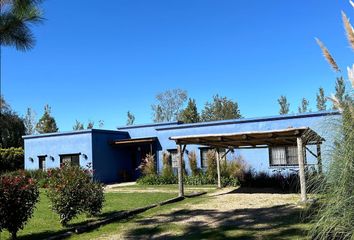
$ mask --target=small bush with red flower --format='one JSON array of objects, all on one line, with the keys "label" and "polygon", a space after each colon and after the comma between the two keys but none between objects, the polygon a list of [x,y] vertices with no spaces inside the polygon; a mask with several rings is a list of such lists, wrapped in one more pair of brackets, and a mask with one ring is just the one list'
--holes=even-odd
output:
[{"label": "small bush with red flower", "polygon": [[18,230],[23,229],[28,220],[32,217],[35,205],[38,201],[39,195],[38,187],[33,179],[25,175],[24,171],[19,171],[10,175],[4,175],[0,177],[0,233],[4,228],[10,232],[12,239],[16,239],[17,234]]},{"label": "small bush with red flower", "polygon": [[65,227],[71,219],[82,213],[86,213],[88,215],[96,215],[100,213],[103,206],[104,198],[103,189],[103,185],[94,181],[92,178],[92,172],[77,166],[64,165],[60,168],[48,170],[48,188],[47,194],[52,204],[52,210],[58,214],[59,214],[61,224]]}]

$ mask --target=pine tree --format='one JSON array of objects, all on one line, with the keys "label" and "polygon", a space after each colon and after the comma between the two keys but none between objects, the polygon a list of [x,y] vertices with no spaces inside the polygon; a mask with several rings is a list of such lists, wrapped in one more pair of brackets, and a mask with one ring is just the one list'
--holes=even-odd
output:
[{"label": "pine tree", "polygon": [[179,120],[185,123],[195,123],[200,121],[200,118],[198,113],[195,99],[193,99],[189,98],[188,104],[186,108],[182,111],[179,117]]},{"label": "pine tree", "polygon": [[76,120],[74,127],[73,125],[73,130],[83,130],[84,128],[83,122],[82,124],[80,121]]},{"label": "pine tree", "polygon": [[216,96],[213,96],[213,102],[209,103],[209,102],[206,103],[203,111],[202,112],[201,117],[202,121],[214,121],[221,120],[234,119],[241,118],[242,116],[239,109],[238,104],[235,100],[235,102],[225,97],[222,97],[218,95],[214,95]]},{"label": "pine tree", "polygon": [[127,113],[127,120],[126,125],[133,125],[135,121],[135,117],[134,114],[132,114],[129,110]]},{"label": "pine tree", "polygon": [[288,114],[289,112],[290,103],[288,103],[286,96],[283,96],[282,94],[278,100],[278,102],[280,106],[279,114],[281,115]]},{"label": "pine tree", "polygon": [[55,119],[51,116],[51,109],[49,105],[47,103],[44,108],[44,113],[42,117],[39,120],[36,126],[36,130],[40,133],[48,133],[57,132],[58,130]]},{"label": "pine tree", "polygon": [[24,123],[26,131],[26,135],[31,135],[35,133],[36,123],[36,115],[34,111],[30,108],[27,108],[26,114],[23,121],[24,121]]},{"label": "pine tree", "polygon": [[319,91],[316,98],[317,104],[316,104],[318,112],[319,111],[325,111],[326,109],[326,101],[327,101],[325,97],[324,90],[321,86],[319,89]]},{"label": "pine tree", "polygon": [[298,112],[300,113],[304,113],[310,111],[308,110],[309,102],[306,98],[302,98],[301,104],[302,105],[298,107]]},{"label": "pine tree", "polygon": [[94,127],[94,122],[90,120],[89,121],[86,128],[89,129],[93,129]]},{"label": "pine tree", "polygon": [[[340,106],[343,103],[346,97],[345,96],[345,85],[344,78],[341,76],[336,79],[335,88],[335,97],[339,104]],[[333,105],[333,109],[338,109],[338,108],[334,103]]]},{"label": "pine tree", "polygon": [[163,122],[164,120],[162,109],[160,105],[157,105],[154,110],[153,115],[154,119],[152,120],[155,122]]}]

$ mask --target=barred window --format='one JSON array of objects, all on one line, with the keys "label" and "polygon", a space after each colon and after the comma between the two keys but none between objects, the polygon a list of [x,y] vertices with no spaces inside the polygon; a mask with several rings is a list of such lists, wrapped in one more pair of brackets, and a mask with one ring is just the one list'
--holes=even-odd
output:
[{"label": "barred window", "polygon": [[270,166],[296,166],[298,165],[298,161],[297,146],[276,146],[278,147],[273,147],[269,148],[269,152]]},{"label": "barred window", "polygon": [[80,154],[68,154],[64,155],[60,155],[60,163],[63,164],[70,164],[72,166],[80,166],[80,163],[79,158]]},{"label": "barred window", "polygon": [[[201,168],[204,169],[206,169],[208,165],[207,162],[208,162],[207,159],[207,154],[209,150],[214,150],[211,148],[203,147],[205,148],[201,148],[200,151]],[[220,148],[219,151],[219,156],[222,157],[221,161],[226,161],[226,159],[225,152],[226,154],[226,149],[222,148]]]}]

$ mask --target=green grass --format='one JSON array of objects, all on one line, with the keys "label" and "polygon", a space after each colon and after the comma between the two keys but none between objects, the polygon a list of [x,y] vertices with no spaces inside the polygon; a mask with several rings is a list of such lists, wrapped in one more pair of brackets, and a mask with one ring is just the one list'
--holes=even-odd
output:
[{"label": "green grass", "polygon": [[[157,207],[127,219],[108,224],[81,234],[75,234],[67,239],[81,239],[120,239],[127,236],[131,239],[143,239],[147,238],[156,239],[287,239],[291,240],[300,239],[306,239],[306,233],[310,225],[301,221],[301,209],[288,205],[252,209],[242,208],[219,212],[217,208],[209,208],[202,204],[219,201],[215,197],[204,195],[199,197],[188,199],[175,203]],[[135,185],[116,188],[106,194],[106,203],[102,214],[140,207],[165,200],[176,196],[178,192],[178,185],[146,186]],[[19,239],[41,239],[66,231],[60,226],[58,216],[49,210],[49,202],[42,190],[40,202],[34,216],[24,230],[19,233]],[[186,192],[196,191],[194,187],[201,188],[209,192],[215,192],[215,186],[186,186]],[[72,224],[82,223],[91,219],[81,216],[72,222]],[[221,223],[217,227],[203,221],[203,217],[209,217],[211,222],[216,221]],[[197,223],[192,224],[187,221],[196,216],[201,217],[201,224]],[[258,198],[258,194],[250,194],[250,200]],[[8,239],[8,233],[2,233],[2,239]],[[197,205],[202,207],[196,211],[190,208]]]},{"label": "green grass", "polygon": [[[19,239],[41,239],[64,232],[67,230],[60,225],[58,215],[51,211],[49,199],[46,197],[45,190],[41,190],[40,195],[40,200],[35,211],[33,216],[23,230],[19,231],[18,235]],[[106,201],[102,212],[102,216],[109,214],[109,213],[136,208],[145,206],[162,201],[176,196],[176,193],[166,192],[167,193],[143,192],[130,193],[110,192],[105,194]],[[88,218],[84,215],[81,215],[70,222],[71,226],[95,219],[96,218]],[[5,231],[0,235],[0,239],[8,239],[9,235],[7,231]]]}]

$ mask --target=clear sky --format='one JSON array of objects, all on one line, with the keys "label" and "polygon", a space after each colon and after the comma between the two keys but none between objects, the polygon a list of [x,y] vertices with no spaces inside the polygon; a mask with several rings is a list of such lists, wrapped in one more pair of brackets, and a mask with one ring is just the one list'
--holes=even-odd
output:
[{"label": "clear sky", "polygon": [[112,129],[125,123],[128,109],[136,115],[136,123],[151,123],[151,107],[156,93],[173,88],[181,88],[188,91],[189,96],[196,99],[199,110],[215,93],[236,100],[244,117],[276,115],[279,109],[277,98],[282,94],[287,96],[291,104],[291,111],[296,112],[302,97],[309,99],[311,107],[315,111],[315,97],[319,87],[324,87],[326,94],[333,92],[336,74],[330,70],[313,38],[318,36],[327,46],[343,68],[352,63],[352,54],[344,34],[340,11],[345,10],[348,16],[354,18],[354,12],[347,0],[270,0],[266,1],[252,0],[115,0],[61,1],[47,0],[42,6],[46,20],[43,25],[33,28],[37,43],[34,49],[25,53],[9,48],[2,48],[2,93],[13,109],[23,115],[28,107],[34,108],[39,118],[43,112],[43,106],[48,103],[61,131],[71,130],[76,119],[86,122],[90,119],[97,123],[101,119],[105,121],[105,128]]}]

